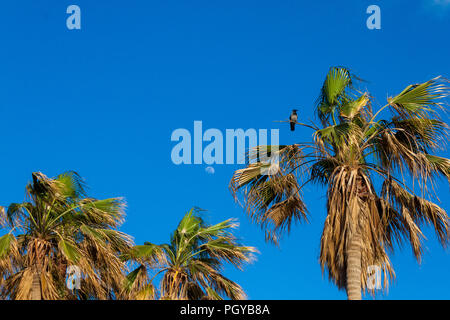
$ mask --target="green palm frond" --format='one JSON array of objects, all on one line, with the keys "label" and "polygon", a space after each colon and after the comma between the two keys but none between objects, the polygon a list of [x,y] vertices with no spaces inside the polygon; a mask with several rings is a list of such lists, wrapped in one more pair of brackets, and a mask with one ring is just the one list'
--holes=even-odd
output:
[{"label": "green palm frond", "polygon": [[6,257],[10,252],[12,248],[12,246],[14,246],[16,242],[16,239],[13,234],[8,233],[0,237],[0,259],[2,259]]},{"label": "green palm frond", "polygon": [[158,245],[147,243],[144,245],[137,245],[132,248],[129,253],[129,258],[131,259],[138,260],[143,259],[149,261],[160,261],[165,259],[166,252],[165,251],[163,247]]},{"label": "green palm frond", "polygon": [[428,154],[425,155],[425,156],[429,163],[434,173],[438,173],[443,175],[444,176],[450,181],[450,160],[446,158],[436,156]]},{"label": "green palm frond", "polygon": [[415,118],[428,118],[433,115],[435,115],[436,110],[442,108],[442,104],[439,100],[447,97],[449,89],[445,80],[439,77],[437,77],[426,82],[419,84],[410,85],[404,89],[401,93],[394,97],[389,98],[388,101],[389,105],[395,110],[402,119]]},{"label": "green palm frond", "polygon": [[348,105],[352,99],[351,99],[354,81],[355,80],[361,80],[351,73],[349,69],[344,67],[331,67],[322,86],[320,94],[316,102],[316,112],[318,117],[322,123],[323,127],[329,125],[329,118],[333,117],[333,124],[336,124],[335,112],[338,116],[341,111],[341,107]]},{"label": "green palm frond", "polygon": [[88,220],[93,221],[100,223],[102,222],[115,227],[119,226],[124,220],[125,213],[124,212],[126,205],[122,198],[113,198],[99,200],[86,198],[79,202],[79,207],[82,212]]},{"label": "green palm frond", "polygon": [[341,148],[351,144],[358,144],[362,139],[363,135],[363,131],[359,126],[354,123],[350,122],[346,122],[337,125],[333,125],[319,130],[314,133],[314,137],[315,141],[320,140],[319,145],[326,143],[331,145],[336,153],[338,148]]},{"label": "green palm frond", "polygon": [[85,185],[83,180],[81,176],[77,173],[73,171],[69,171],[59,175],[55,179],[59,185],[59,190],[64,198],[71,198],[75,199],[84,197],[86,196]]},{"label": "green palm frond", "polygon": [[346,102],[340,109],[341,115],[342,116],[350,120],[351,120],[361,112],[367,105],[370,101],[370,98],[367,93],[365,93],[355,100],[351,100],[347,101]]},{"label": "green palm frond", "polygon": [[147,293],[148,287],[147,283],[148,279],[147,272],[145,265],[139,265],[136,269],[130,272],[126,277],[124,288],[127,293],[129,294],[133,289],[137,291],[141,291],[143,288],[146,293]]},{"label": "green palm frond", "polygon": [[75,244],[71,243],[71,241],[60,239],[58,246],[61,251],[64,255],[68,262],[76,264],[79,260],[80,256],[80,252],[77,248]]}]

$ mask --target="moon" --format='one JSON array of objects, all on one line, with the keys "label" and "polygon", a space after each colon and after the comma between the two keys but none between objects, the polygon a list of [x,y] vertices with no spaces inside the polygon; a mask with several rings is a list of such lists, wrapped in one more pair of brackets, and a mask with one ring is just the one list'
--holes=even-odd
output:
[{"label": "moon", "polygon": [[213,167],[209,166],[205,168],[206,173],[210,174],[214,174],[215,173],[215,169]]}]

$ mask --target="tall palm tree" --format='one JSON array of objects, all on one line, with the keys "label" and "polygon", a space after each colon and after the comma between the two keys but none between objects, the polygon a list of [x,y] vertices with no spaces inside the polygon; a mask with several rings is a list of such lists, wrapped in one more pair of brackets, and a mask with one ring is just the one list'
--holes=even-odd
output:
[{"label": "tall palm tree", "polygon": [[[126,257],[141,264],[129,274],[126,289],[132,299],[153,299],[157,297],[158,293],[151,282],[160,274],[162,278],[160,283],[159,294],[162,299],[168,299],[172,300],[185,299],[195,300],[200,299],[220,299],[224,296],[233,299],[245,299],[245,294],[243,290],[238,284],[222,275],[224,263],[229,263],[240,269],[244,263],[251,261],[255,248],[240,245],[230,231],[238,225],[231,219],[222,222],[215,225],[207,225],[201,217],[198,209],[191,209],[183,218],[172,235],[169,244],[157,245],[147,242],[143,245],[135,246]],[[149,270],[153,271],[151,280]]]},{"label": "tall palm tree", "polygon": [[[266,231],[267,240],[276,242],[285,231],[289,232],[292,223],[307,219],[307,210],[302,198],[302,187],[308,183],[316,183],[327,188],[327,214],[320,244],[320,263],[324,272],[325,268],[331,280],[340,288],[345,288],[349,299],[361,299],[361,291],[375,292],[367,284],[369,266],[378,265],[385,275],[384,288],[388,286],[388,280],[395,276],[388,255],[397,243],[409,242],[418,261],[421,259],[423,234],[420,228],[424,223],[433,226],[442,245],[449,244],[449,220],[445,211],[433,202],[436,198],[434,192],[435,178],[442,176],[450,180],[450,161],[435,154],[447,140],[448,126],[439,118],[439,110],[445,108],[442,100],[450,91],[444,79],[438,77],[420,84],[409,85],[398,95],[387,99],[387,104],[373,114],[372,107],[374,99],[368,92],[360,92],[356,86],[357,79],[347,68],[334,67],[328,72],[316,104],[316,111],[321,125],[296,123],[312,130],[312,138],[310,142],[277,146],[260,146],[248,152],[248,167],[235,171],[229,187],[237,200],[241,190],[244,198],[244,206],[250,217]],[[259,152],[264,147],[272,158],[278,158],[278,164],[261,161]],[[391,110],[391,116],[384,119],[380,117],[385,109]],[[269,166],[271,174],[265,174]]]},{"label": "tall palm tree", "polygon": [[[120,258],[120,252],[128,251],[132,244],[130,237],[116,229],[123,222],[124,212],[124,202],[119,198],[100,200],[87,197],[82,179],[74,172],[64,173],[52,179],[39,172],[34,172],[32,176],[32,182],[26,186],[26,201],[22,203],[13,203],[3,213],[0,221],[4,227],[8,227],[8,233],[0,237],[0,293],[2,298],[34,300],[49,299],[99,299],[118,298],[125,276],[125,265]],[[79,289],[71,290],[66,286],[66,268],[75,265],[81,273],[81,285]]]}]

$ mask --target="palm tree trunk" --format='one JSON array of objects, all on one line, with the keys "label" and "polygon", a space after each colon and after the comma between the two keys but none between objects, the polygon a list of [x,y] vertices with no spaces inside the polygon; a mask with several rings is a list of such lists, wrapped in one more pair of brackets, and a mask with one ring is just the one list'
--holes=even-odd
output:
[{"label": "palm tree trunk", "polygon": [[41,284],[40,275],[38,272],[34,272],[33,275],[31,291],[31,300],[42,300],[41,289]]},{"label": "palm tree trunk", "polygon": [[358,230],[351,238],[346,252],[347,260],[346,274],[347,278],[346,287],[347,292],[348,300],[361,300],[361,236]]}]

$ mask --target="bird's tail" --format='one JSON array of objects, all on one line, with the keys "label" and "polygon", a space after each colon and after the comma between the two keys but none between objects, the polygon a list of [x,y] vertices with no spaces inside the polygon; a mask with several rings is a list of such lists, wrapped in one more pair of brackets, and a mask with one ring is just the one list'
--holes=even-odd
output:
[{"label": "bird's tail", "polygon": [[294,122],[290,122],[290,127],[291,131],[294,131],[295,129],[295,123]]}]

